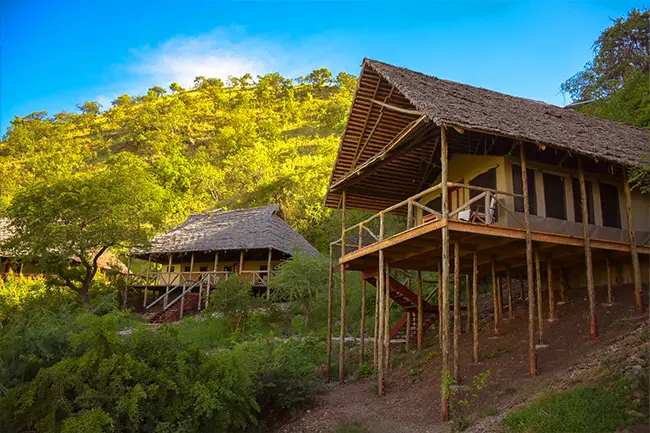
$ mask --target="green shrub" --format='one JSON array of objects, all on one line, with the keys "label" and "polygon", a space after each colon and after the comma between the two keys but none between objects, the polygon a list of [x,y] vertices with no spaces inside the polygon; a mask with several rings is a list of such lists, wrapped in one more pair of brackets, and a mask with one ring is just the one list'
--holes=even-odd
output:
[{"label": "green shrub", "polygon": [[364,363],[359,365],[356,371],[356,377],[361,378],[373,376],[375,373],[375,371],[370,364],[366,363]]},{"label": "green shrub", "polygon": [[227,278],[218,280],[214,287],[210,297],[208,312],[215,312],[231,319],[232,333],[244,326],[245,320],[260,302],[251,296],[252,283],[238,275],[234,275]]}]

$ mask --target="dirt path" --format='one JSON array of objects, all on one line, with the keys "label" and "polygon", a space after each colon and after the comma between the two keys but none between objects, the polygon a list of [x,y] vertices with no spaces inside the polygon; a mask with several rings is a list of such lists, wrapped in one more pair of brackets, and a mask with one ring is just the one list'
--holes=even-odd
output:
[{"label": "dirt path", "polygon": [[[583,291],[573,290],[567,293],[568,303],[557,306],[558,320],[553,323],[544,322],[544,348],[538,349],[539,377],[527,377],[527,312],[524,306],[517,306],[513,320],[506,317],[502,324],[502,335],[497,338],[493,336],[491,322],[484,323],[479,337],[481,361],[477,366],[471,363],[472,346],[470,333],[461,335],[460,358],[460,385],[470,384],[475,376],[488,370],[490,374],[487,384],[465,410],[462,416],[472,421],[473,426],[467,431],[488,432],[498,431],[498,421],[508,409],[529,402],[542,392],[557,388],[563,388],[593,379],[602,360],[634,340],[633,335],[647,328],[647,316],[634,313],[632,288],[628,287],[617,287],[615,293],[617,303],[609,308],[598,303],[597,312],[600,330],[599,338],[593,341],[588,340],[586,315],[587,301]],[[344,386],[333,384],[308,412],[279,430],[284,433],[297,432],[330,432],[343,425],[355,422],[372,432],[448,432],[451,426],[441,422],[439,415],[440,397],[440,360],[438,355],[431,356],[431,352],[438,352],[438,346],[427,347],[421,354],[414,352],[407,355],[402,366],[392,368],[388,375],[387,395],[382,398],[377,397],[375,391],[376,378],[360,379],[351,378]],[[600,289],[596,298],[600,300],[606,298]],[[394,347],[393,354],[402,348]]]}]

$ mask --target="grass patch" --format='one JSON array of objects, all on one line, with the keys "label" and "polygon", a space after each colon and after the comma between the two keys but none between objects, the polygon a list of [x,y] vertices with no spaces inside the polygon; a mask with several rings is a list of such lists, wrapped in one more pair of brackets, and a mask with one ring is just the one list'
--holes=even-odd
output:
[{"label": "grass patch", "polygon": [[501,421],[507,432],[561,433],[559,432],[586,433],[612,432],[631,425],[641,420],[626,413],[626,410],[632,410],[628,402],[624,399],[619,387],[615,390],[609,390],[601,386],[585,386],[562,392],[552,392],[542,397],[528,407],[512,411]]}]

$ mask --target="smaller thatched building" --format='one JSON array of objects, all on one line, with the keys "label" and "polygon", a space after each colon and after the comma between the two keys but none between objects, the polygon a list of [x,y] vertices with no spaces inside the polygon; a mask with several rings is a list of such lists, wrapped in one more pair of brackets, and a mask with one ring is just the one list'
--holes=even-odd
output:
[{"label": "smaller thatched building", "polygon": [[[257,294],[268,293],[267,284],[269,273],[275,266],[295,253],[318,254],[317,250],[285,222],[279,206],[271,205],[256,208],[227,211],[214,211],[190,215],[184,223],[164,234],[152,239],[148,250],[134,254],[133,258],[147,261],[146,272],[134,273],[132,265],[127,284],[130,289],[143,291],[143,305],[149,310],[161,302],[168,308],[181,291],[191,295],[192,291],[202,293],[204,301],[210,286],[214,286],[217,280],[235,274],[249,280]],[[148,305],[148,291],[161,295]]]}]

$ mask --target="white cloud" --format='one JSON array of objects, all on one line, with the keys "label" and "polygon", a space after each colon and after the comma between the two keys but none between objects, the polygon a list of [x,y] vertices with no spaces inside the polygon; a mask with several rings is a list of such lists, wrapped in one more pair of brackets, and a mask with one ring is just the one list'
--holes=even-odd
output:
[{"label": "white cloud", "polygon": [[156,85],[166,86],[175,81],[184,87],[191,87],[196,76],[203,76],[225,80],[230,76],[241,76],[248,72],[254,75],[271,72],[277,64],[279,50],[254,39],[242,37],[242,30],[235,27],[218,29],[206,34],[195,36],[177,36],[153,48],[149,47],[133,51],[134,57],[132,64],[127,65],[127,69],[151,86]]}]

